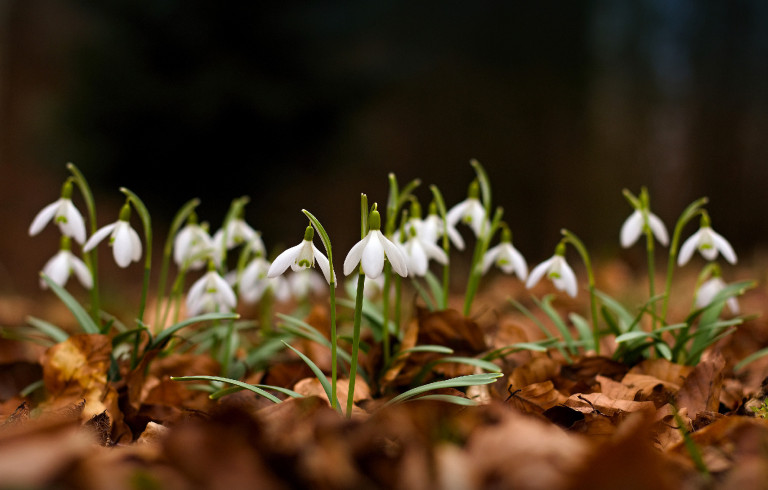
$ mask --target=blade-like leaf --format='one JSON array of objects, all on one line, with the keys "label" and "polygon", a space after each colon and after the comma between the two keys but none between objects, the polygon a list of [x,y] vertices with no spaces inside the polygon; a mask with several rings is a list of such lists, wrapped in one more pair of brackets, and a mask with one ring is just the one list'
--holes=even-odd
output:
[{"label": "blade-like leaf", "polygon": [[148,347],[148,350],[156,349],[163,346],[167,340],[180,329],[191,325],[197,323],[205,321],[230,320],[237,320],[240,316],[235,313],[208,313],[184,320],[172,326],[167,328],[158,334],[156,338],[152,341]]},{"label": "blade-like leaf", "polygon": [[73,314],[85,333],[92,334],[96,334],[100,333],[99,328],[90,316],[74,297],[63,288],[50,279],[47,275],[41,272],[40,275],[49,287],[59,298]]},{"label": "blade-like leaf", "polygon": [[499,378],[503,376],[503,373],[483,373],[457,377],[440,381],[429,383],[425,385],[414,388],[393,398],[387,402],[384,406],[400,403],[428,391],[446,388],[453,388],[489,384],[494,382]]},{"label": "blade-like leaf", "polygon": [[[329,400],[332,400],[332,388],[330,383],[325,375],[314,362],[301,352],[286,342],[283,342],[286,346],[298,355],[307,365],[313,372],[322,386]],[[341,406],[337,399],[336,407],[339,412],[341,411]]]},{"label": "blade-like leaf", "polygon": [[280,399],[258,387],[244,382],[228,378],[213,376],[186,376],[182,377],[171,377],[171,380],[178,381],[217,381],[235,385],[244,389],[249,390],[262,396],[275,403],[281,403]]}]

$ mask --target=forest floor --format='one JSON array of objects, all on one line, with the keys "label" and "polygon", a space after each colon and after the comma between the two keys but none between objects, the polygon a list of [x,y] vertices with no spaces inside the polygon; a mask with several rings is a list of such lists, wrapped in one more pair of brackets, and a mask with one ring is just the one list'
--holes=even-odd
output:
[{"label": "forest floor", "polygon": [[[413,352],[367,383],[358,379],[353,412],[349,418],[333,410],[317,378],[300,358],[283,349],[264,368],[244,374],[243,381],[285,387],[305,396],[274,403],[247,390],[212,400],[205,391],[190,389],[191,383],[170,380],[170,376],[218,375],[221,367],[210,354],[181,350],[149,353],[135,369],[121,362],[117,379],[108,379],[113,344],[109,335],[74,333],[67,340],[51,345],[0,339],[0,488],[405,488],[656,489],[763,488],[768,480],[768,412],[761,408],[767,395],[768,357],[734,370],[737,362],[768,345],[768,322],[760,315],[768,302],[765,286],[759,285],[738,299],[748,320],[708,349],[694,365],[680,365],[651,354],[629,363],[611,359],[617,344],[604,337],[600,355],[587,351],[567,358],[555,348],[546,352],[516,351],[494,361],[504,375],[492,384],[440,391],[474,400],[478,406],[461,406],[440,401],[418,401],[384,406],[385,401],[411,386],[422,367],[439,356],[433,352]],[[497,347],[542,339],[541,331],[507,301],[510,296],[535,309],[519,282],[501,276],[483,286],[469,319],[453,308],[441,311],[415,310],[404,324],[403,345],[444,345],[460,356],[476,356]],[[607,265],[598,270],[599,280],[616,297],[629,297],[643,287],[619,266]],[[476,373],[477,367],[454,363],[435,364],[423,382]],[[329,373],[330,350],[302,338],[292,344]],[[304,320],[326,335],[329,331],[328,300],[318,299]],[[553,303],[559,312],[589,312],[588,295],[581,292],[575,301],[560,293]],[[368,338],[373,347],[359,358],[365,372],[381,372],[381,349]],[[34,315],[66,324],[68,311],[47,305]],[[692,299],[688,295],[671,303],[669,318],[684,318]],[[0,301],[6,315],[35,306],[15,297]],[[343,371],[339,380],[339,398],[345,406],[347,382]],[[43,386],[24,397],[19,394],[26,386],[42,378]],[[545,284],[533,293],[550,292]],[[8,330],[16,320],[3,319]]]}]

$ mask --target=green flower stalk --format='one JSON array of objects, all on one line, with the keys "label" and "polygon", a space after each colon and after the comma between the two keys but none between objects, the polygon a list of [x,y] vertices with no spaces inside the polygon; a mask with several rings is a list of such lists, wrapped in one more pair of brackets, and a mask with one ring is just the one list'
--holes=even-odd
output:
[{"label": "green flower stalk", "polygon": [[587,272],[590,297],[590,302],[592,321],[594,346],[596,355],[600,354],[600,340],[598,318],[597,313],[596,286],[593,268],[590,257],[586,248],[581,240],[573,233],[566,229],[562,229],[561,232],[564,236],[563,243],[567,242],[574,246],[581,257]]},{"label": "green flower stalk", "polygon": [[354,397],[354,387],[357,370],[365,277],[366,275],[374,279],[383,273],[385,258],[389,261],[394,272],[405,278],[408,274],[405,257],[399,247],[392,242],[380,232],[381,218],[376,205],[367,214],[367,195],[361,194],[361,240],[353,246],[345,259],[344,266],[344,274],[348,275],[358,268],[358,279],[355,303],[352,361],[350,372],[349,391],[347,403],[347,415],[351,416]]},{"label": "green flower stalk", "polygon": [[623,192],[625,197],[635,209],[622,226],[620,237],[621,244],[625,249],[636,242],[640,234],[645,234],[648,266],[649,288],[649,296],[652,300],[652,332],[657,329],[657,308],[655,299],[655,264],[654,237],[663,245],[667,245],[669,240],[666,228],[660,218],[650,212],[650,199],[646,188],[642,187],[639,199],[625,188]]},{"label": "green flower stalk", "polygon": [[703,212],[702,208],[708,203],[708,198],[703,197],[688,205],[679,217],[674,229],[670,246],[665,285],[665,291],[663,297],[662,311],[660,316],[662,324],[667,324],[666,320],[673,275],[678,253],[680,237],[683,229],[690,220]]}]

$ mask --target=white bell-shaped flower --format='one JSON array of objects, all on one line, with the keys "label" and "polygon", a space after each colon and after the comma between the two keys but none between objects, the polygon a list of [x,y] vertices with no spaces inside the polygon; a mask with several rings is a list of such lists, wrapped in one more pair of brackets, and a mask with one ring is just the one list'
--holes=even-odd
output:
[{"label": "white bell-shaped flower", "polygon": [[737,261],[737,257],[733,248],[727,240],[711,228],[708,215],[706,213],[702,215],[700,229],[685,241],[681,247],[678,259],[678,265],[682,266],[688,262],[693,255],[694,251],[698,249],[702,256],[709,261],[715,260],[720,252],[730,264],[735,264]]},{"label": "white bell-shaped flower", "polygon": [[344,261],[344,274],[349,275],[360,264],[365,275],[374,279],[382,274],[385,258],[389,260],[393,270],[402,277],[407,277],[408,269],[405,256],[399,247],[383,235],[380,230],[381,221],[379,212],[374,208],[369,217],[369,230],[365,237],[353,246]]},{"label": "white bell-shaped flower", "polygon": [[305,231],[305,237],[299,244],[286,250],[276,257],[269,268],[268,277],[273,278],[283,274],[289,266],[294,271],[313,267],[316,260],[327,282],[331,283],[330,265],[326,256],[313,245],[314,229],[310,224]]},{"label": "white bell-shaped flower", "polygon": [[494,264],[507,274],[515,273],[522,280],[526,280],[528,271],[526,262],[522,255],[512,244],[511,237],[511,232],[505,226],[502,232],[501,242],[497,245],[489,249],[484,255],[482,263],[482,273],[485,274],[490,268]]},{"label": "white bell-shaped flower", "polygon": [[[61,238],[61,250],[45,263],[42,272],[50,278],[57,285],[64,287],[73,272],[83,286],[87,289],[93,288],[93,281],[91,273],[85,263],[71,252],[70,247],[70,238],[66,235]],[[44,290],[48,287],[45,281],[41,279],[40,284]]]},{"label": "white bell-shaped flower", "polygon": [[127,202],[121,210],[119,218],[116,222],[110,224],[103,227],[98,230],[88,239],[83,248],[83,252],[86,253],[93,249],[104,239],[109,236],[109,244],[113,250],[113,255],[118,266],[125,268],[133,261],[139,261],[142,254],[142,245],[139,236],[129,223],[131,210],[130,206]]},{"label": "white bell-shaped flower", "polygon": [[80,244],[85,243],[86,231],[83,217],[71,201],[72,187],[71,181],[67,180],[63,186],[60,199],[44,207],[35,217],[29,228],[29,235],[34,236],[41,232],[44,227],[52,220],[57,224],[62,234],[73,238]]},{"label": "white bell-shaped flower", "polygon": [[528,278],[525,286],[529,289],[536,285],[545,274],[553,283],[558,290],[564,291],[572,297],[575,297],[577,293],[577,284],[575,275],[573,271],[566,261],[564,256],[565,252],[565,245],[561,242],[557,248],[554,255],[549,259],[541,263],[534,268]]},{"label": "white bell-shaped flower", "polygon": [[195,282],[190,289],[187,295],[186,304],[188,317],[192,317],[205,312],[215,312],[232,311],[236,307],[237,299],[232,287],[227,282],[215,269],[213,262],[209,262],[209,268],[208,272]]}]

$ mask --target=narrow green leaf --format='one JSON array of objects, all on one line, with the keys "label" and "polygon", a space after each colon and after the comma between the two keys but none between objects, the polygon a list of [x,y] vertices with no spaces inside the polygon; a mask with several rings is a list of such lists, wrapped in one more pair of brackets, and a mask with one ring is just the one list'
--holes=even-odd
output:
[{"label": "narrow green leaf", "polygon": [[569,318],[577,331],[585,349],[590,350],[595,350],[595,346],[599,339],[595,338],[591,327],[585,318],[575,313],[570,313]]},{"label": "narrow green leaf", "polygon": [[[286,346],[298,355],[307,365],[313,372],[322,386],[327,396],[329,401],[332,399],[332,393],[333,391],[330,383],[325,375],[314,362],[301,352],[286,342],[283,342]],[[337,399],[336,407],[339,412],[341,412],[341,406]]]},{"label": "narrow green leaf", "polygon": [[414,388],[393,398],[383,405],[386,406],[400,403],[428,391],[446,388],[453,388],[489,384],[494,382],[499,378],[503,376],[503,373],[483,373],[457,377],[440,381],[429,383],[425,385]]},{"label": "narrow green leaf", "polygon": [[152,343],[148,346],[148,350],[150,350],[162,347],[167,340],[180,329],[191,325],[197,323],[205,321],[235,320],[241,317],[235,313],[208,313],[201,315],[186,319],[172,326],[165,329],[159,333]]},{"label": "narrow green leaf", "polygon": [[169,379],[176,381],[216,381],[231,384],[253,392],[275,403],[281,403],[280,399],[258,387],[244,382],[228,378],[213,376],[185,376],[181,377],[172,377]]},{"label": "narrow green leaf", "polygon": [[396,354],[399,356],[415,352],[432,352],[444,354],[451,354],[454,352],[453,349],[444,346],[436,345],[421,345],[400,351]]},{"label": "narrow green leaf", "polygon": [[29,315],[26,320],[30,325],[49,337],[57,343],[65,342],[69,336],[69,334],[58,326],[46,321]]},{"label": "narrow green leaf", "polygon": [[91,317],[72,295],[53,281],[45,274],[41,272],[40,275],[49,287],[59,298],[73,314],[85,333],[92,334],[96,334],[100,333],[99,328]]},{"label": "narrow green leaf", "polygon": [[738,371],[748,364],[767,355],[768,355],[768,346],[746,357],[734,365],[734,371]]},{"label": "narrow green leaf", "polygon": [[477,406],[478,404],[473,400],[467,398],[461,397],[455,395],[439,394],[433,394],[431,395],[425,395],[421,397],[413,398],[406,401],[409,402],[421,401],[425,400],[438,401],[446,402],[458,405],[467,406]]}]

